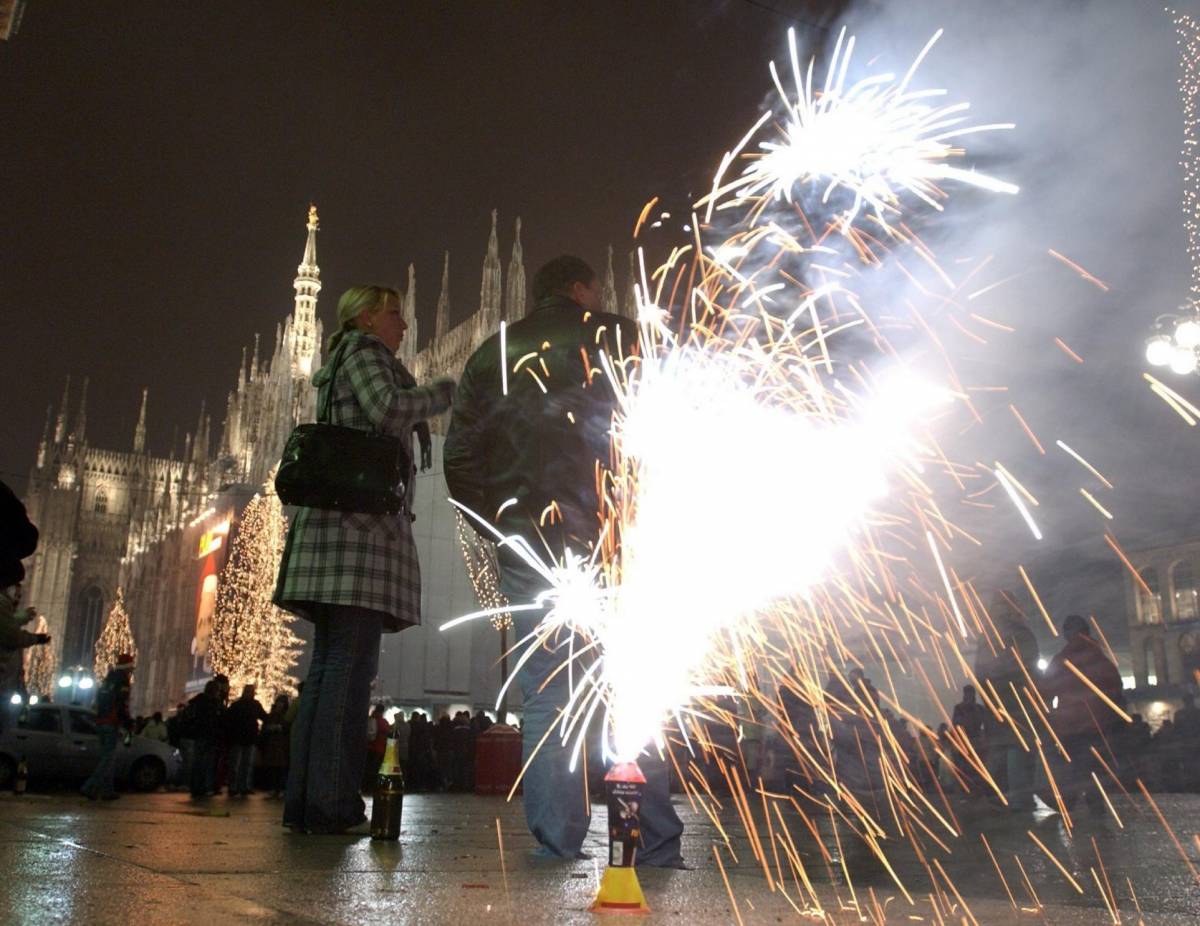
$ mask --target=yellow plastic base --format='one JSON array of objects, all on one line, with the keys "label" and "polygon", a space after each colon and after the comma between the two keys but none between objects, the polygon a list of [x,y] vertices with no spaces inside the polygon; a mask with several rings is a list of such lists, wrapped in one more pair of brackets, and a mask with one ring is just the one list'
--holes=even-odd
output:
[{"label": "yellow plastic base", "polygon": [[589,911],[596,913],[612,913],[641,914],[650,912],[638,880],[635,867],[608,867],[603,874],[596,899]]}]

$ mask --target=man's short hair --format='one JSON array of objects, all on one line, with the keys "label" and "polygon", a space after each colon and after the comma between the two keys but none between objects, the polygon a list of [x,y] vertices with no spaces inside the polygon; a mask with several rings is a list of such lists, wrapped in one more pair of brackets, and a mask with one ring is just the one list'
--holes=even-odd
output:
[{"label": "man's short hair", "polygon": [[1087,621],[1080,615],[1074,614],[1068,616],[1063,623],[1062,628],[1064,636],[1069,637],[1074,634],[1081,634],[1086,636],[1090,636],[1090,630]]},{"label": "man's short hair", "polygon": [[566,295],[574,283],[590,284],[597,276],[594,270],[582,259],[571,255],[564,255],[555,258],[547,263],[538,270],[533,280],[533,299],[536,304],[547,298],[558,295]]}]

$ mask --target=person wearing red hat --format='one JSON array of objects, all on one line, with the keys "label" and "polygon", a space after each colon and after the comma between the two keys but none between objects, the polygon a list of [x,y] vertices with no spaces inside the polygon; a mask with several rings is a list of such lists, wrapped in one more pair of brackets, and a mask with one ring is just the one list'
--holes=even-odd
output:
[{"label": "person wearing red hat", "polygon": [[115,787],[116,748],[121,728],[128,727],[131,719],[128,707],[131,688],[131,674],[135,666],[134,657],[129,654],[120,654],[101,685],[97,694],[96,709],[96,723],[100,746],[100,762],[80,791],[91,800],[112,800],[118,797]]}]

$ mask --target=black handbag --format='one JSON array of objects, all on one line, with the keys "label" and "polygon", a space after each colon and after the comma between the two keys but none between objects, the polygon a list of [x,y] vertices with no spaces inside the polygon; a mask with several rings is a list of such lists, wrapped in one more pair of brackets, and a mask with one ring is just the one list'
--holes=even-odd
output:
[{"label": "black handbag", "polygon": [[402,439],[393,436],[329,423],[335,380],[347,347],[344,342],[335,356],[326,394],[319,410],[317,422],[301,424],[294,428],[285,446],[275,480],[276,493],[284,504],[361,513],[398,513],[405,508],[405,487],[412,465]]}]

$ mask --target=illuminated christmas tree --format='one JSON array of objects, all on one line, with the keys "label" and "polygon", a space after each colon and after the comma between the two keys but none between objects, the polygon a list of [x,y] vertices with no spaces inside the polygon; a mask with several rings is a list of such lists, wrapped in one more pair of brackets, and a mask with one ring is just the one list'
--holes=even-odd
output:
[{"label": "illuminated christmas tree", "polygon": [[129,617],[124,608],[123,591],[118,587],[116,596],[94,649],[94,674],[97,681],[102,680],[115,663],[118,656],[124,653],[131,654],[136,661],[137,649],[131,630]]},{"label": "illuminated christmas tree", "polygon": [[[24,650],[24,670],[26,691],[44,697],[53,692],[57,665],[54,646],[49,644],[29,647]],[[32,629],[34,633],[48,633],[49,628],[45,618],[39,615]]]},{"label": "illuminated christmas tree", "polygon": [[271,601],[285,541],[287,526],[280,501],[274,492],[272,475],[265,484],[262,494],[256,495],[247,506],[230,550],[230,557],[219,577],[216,608],[210,645],[213,670],[228,676],[235,695],[245,684],[254,684],[259,701],[269,708],[278,693],[294,694],[296,679],[289,673],[299,657],[300,641],[291,630],[293,617],[274,606]]},{"label": "illuminated christmas tree", "polygon": [[[455,509],[457,534],[469,577],[481,609],[498,609],[507,607],[510,603],[500,588],[499,563],[495,544],[484,538],[469,526],[461,511]],[[500,635],[501,680],[508,681],[508,632],[513,626],[511,611],[503,611],[491,616],[491,623]],[[507,687],[497,708],[499,721],[505,723],[507,716]]]}]

